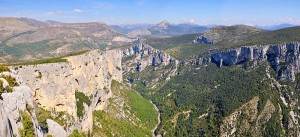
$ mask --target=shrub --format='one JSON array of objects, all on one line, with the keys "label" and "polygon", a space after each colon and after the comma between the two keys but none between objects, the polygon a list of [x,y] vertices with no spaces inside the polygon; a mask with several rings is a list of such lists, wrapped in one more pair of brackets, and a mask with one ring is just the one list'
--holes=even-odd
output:
[{"label": "shrub", "polygon": [[73,131],[72,134],[69,135],[69,137],[88,137],[86,136],[88,135],[83,132],[79,132],[77,129]]},{"label": "shrub", "polygon": [[21,137],[35,137],[35,131],[34,133],[33,123],[31,119],[31,117],[28,113],[21,110],[20,112],[19,112],[22,118],[21,122],[23,126],[23,127],[24,128],[19,130],[20,134]]},{"label": "shrub", "polygon": [[0,80],[0,97],[1,99],[1,94],[4,93],[3,85],[3,81]]},{"label": "shrub", "polygon": [[0,78],[4,78],[8,83],[10,87],[18,86],[20,84],[17,83],[15,78],[9,75],[1,75]]},{"label": "shrub", "polygon": [[80,119],[84,114],[84,108],[83,103],[85,103],[89,106],[91,105],[91,101],[90,98],[83,93],[82,92],[78,92],[76,89],[75,94],[76,101],[77,111],[77,115]]},{"label": "shrub", "polygon": [[42,77],[42,73],[40,72],[38,72],[38,76],[35,78],[37,78],[41,79]]},{"label": "shrub", "polygon": [[0,73],[3,72],[7,72],[5,71],[10,72],[10,70],[7,66],[1,65],[0,66]]},{"label": "shrub", "polygon": [[[47,119],[51,119],[56,122],[60,125],[65,128],[69,124],[71,124],[67,122],[70,121],[74,121],[72,116],[69,115],[64,112],[54,112],[59,114],[54,117],[51,114],[51,112],[40,107],[36,107],[36,115],[39,123],[42,128],[42,129],[46,130],[48,127],[47,123],[46,122]],[[64,115],[68,116],[66,117],[66,119]]]}]

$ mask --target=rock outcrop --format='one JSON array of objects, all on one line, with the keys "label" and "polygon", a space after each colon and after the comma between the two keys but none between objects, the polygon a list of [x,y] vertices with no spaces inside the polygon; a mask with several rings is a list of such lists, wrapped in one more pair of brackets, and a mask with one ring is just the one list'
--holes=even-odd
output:
[{"label": "rock outcrop", "polygon": [[231,50],[220,52],[215,53],[211,55],[212,62],[213,62],[221,66],[223,65],[228,66],[239,64],[246,62],[250,62],[252,68],[263,62],[268,61],[273,69],[277,72],[278,76],[279,79],[284,80],[294,81],[295,79],[295,74],[300,72],[300,65],[299,67],[300,59],[300,44],[297,42],[290,42],[292,43],[287,43],[280,45],[269,45],[253,46],[243,47]]},{"label": "rock outcrop", "polygon": [[175,58],[163,51],[154,48],[149,45],[145,44],[139,44],[123,50],[123,60],[122,64],[124,73],[123,72],[123,76],[127,79],[129,83],[134,85],[133,83],[140,83],[144,86],[151,87],[155,87],[159,85],[161,85],[177,74],[177,72],[179,61],[175,59]]},{"label": "rock outcrop", "polygon": [[14,73],[19,76],[24,80],[19,82],[28,85],[33,91],[35,99],[40,106],[48,110],[54,110],[59,112],[63,111],[68,113],[76,118],[76,106],[75,91],[77,90],[89,96],[96,94],[99,91],[105,88],[110,88],[110,81],[113,79],[117,81],[122,81],[121,61],[121,52],[116,50],[110,51],[102,52],[98,50],[94,50],[82,55],[69,57],[67,58],[68,62],[47,64],[42,64],[18,67],[10,67],[15,70]]},{"label": "rock outcrop", "polygon": [[48,134],[52,135],[54,137],[67,137],[67,133],[66,132],[59,124],[54,121],[50,119],[46,119],[48,120],[46,121],[48,126]]},{"label": "rock outcrop", "polygon": [[193,42],[194,43],[199,43],[210,44],[214,44],[214,42],[210,40],[206,37],[202,35],[203,36],[196,37],[195,41],[194,39]]},{"label": "rock outcrop", "polygon": [[[35,135],[40,136],[44,135],[43,134],[39,127],[36,116],[35,111],[33,107],[33,103],[32,92],[29,87],[25,85],[21,85],[13,88],[13,92],[11,93],[4,93],[1,95],[3,100],[0,100],[0,118],[1,116],[0,124],[1,122],[0,131],[0,136],[2,137],[8,136],[12,136],[14,135],[19,136],[19,129],[22,129],[23,127],[22,123],[20,122],[21,118],[20,111],[22,111],[30,114],[32,118],[33,127],[34,129]],[[31,110],[28,109],[31,108]]]},{"label": "rock outcrop", "polygon": [[[10,119],[17,120],[19,116],[19,110],[26,110],[26,103],[31,103],[28,105],[33,106],[32,99],[40,107],[51,112],[62,112],[72,116],[75,120],[75,125],[66,130],[78,129],[82,131],[92,131],[93,122],[92,119],[92,114],[93,110],[103,110],[108,103],[108,99],[112,96],[112,92],[110,91],[111,81],[115,80],[119,82],[123,81],[121,62],[122,55],[120,50],[112,50],[108,51],[92,50],[92,51],[76,56],[66,57],[67,62],[54,63],[48,64],[42,64],[23,66],[14,66],[10,67],[12,73],[6,74],[15,77],[17,82],[22,86],[18,87],[15,87],[13,93],[4,93],[2,94],[4,106],[11,109],[5,114],[10,114]],[[76,91],[84,93],[92,102],[90,106],[86,105],[84,110],[85,112],[83,117],[79,119],[77,115],[77,109],[75,93]],[[30,93],[22,95],[18,92],[25,90]],[[17,126],[12,123],[12,130],[18,130]]]},{"label": "rock outcrop", "polygon": [[189,59],[181,60],[179,64],[185,66],[189,64],[197,67],[206,65],[211,62],[214,63],[220,67],[225,66],[231,66],[235,65],[244,64],[245,69],[252,69],[266,62],[274,69],[277,74],[277,79],[282,80],[295,81],[296,76],[295,75],[300,72],[300,42],[290,42],[286,43],[277,45],[263,45],[245,46],[233,49],[228,49],[223,51],[219,51],[215,49],[213,49],[206,51],[205,55],[194,55]]},{"label": "rock outcrop", "polygon": [[[125,58],[129,56],[133,56],[134,54],[134,59],[130,62],[134,64],[135,64],[135,70],[137,71],[141,71],[145,69],[148,65],[156,66],[161,64],[165,66],[165,65],[169,65],[170,63],[175,62],[175,58],[174,58],[168,54],[162,51],[155,49],[149,45],[145,44],[138,44],[140,45],[135,45],[127,49],[123,50],[123,57]],[[131,65],[126,65],[129,66]]]}]

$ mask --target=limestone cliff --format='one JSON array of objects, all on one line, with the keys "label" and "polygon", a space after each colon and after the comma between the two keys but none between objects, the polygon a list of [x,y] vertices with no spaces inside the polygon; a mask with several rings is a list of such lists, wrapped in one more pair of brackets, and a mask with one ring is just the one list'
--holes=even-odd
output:
[{"label": "limestone cliff", "polygon": [[174,58],[168,54],[162,51],[155,49],[149,45],[145,44],[138,44],[140,45],[135,45],[131,47],[124,50],[123,51],[123,56],[124,58],[135,55],[134,56],[134,59],[130,60],[132,61],[130,62],[135,64],[135,68],[137,71],[141,71],[145,68],[150,65],[155,66],[160,64],[167,65],[168,65],[174,61],[175,61],[175,58]]},{"label": "limestone cliff", "polygon": [[230,66],[237,65],[245,63],[245,68],[248,69],[255,68],[259,65],[265,63],[263,62],[268,62],[275,71],[277,73],[278,79],[282,80],[295,81],[295,75],[300,72],[300,42],[290,42],[286,43],[277,45],[261,45],[245,46],[233,49],[223,50],[225,51],[219,51],[215,49],[210,50],[206,52],[208,56],[198,56],[196,55],[191,58],[193,59],[186,60],[182,60],[181,63],[183,65],[191,64],[196,66],[200,66],[205,65],[210,62],[216,63],[219,67],[224,66]]},{"label": "limestone cliff", "polygon": [[[35,112],[35,108],[33,106],[34,103],[31,90],[28,86],[24,85],[19,85],[21,86],[14,87],[12,93],[2,93],[1,98],[2,96],[2,100],[0,100],[0,136],[3,137],[10,137],[16,135],[16,136],[20,136],[19,130],[24,128],[24,125],[21,123],[23,118],[20,114],[20,110],[21,111],[31,116],[29,121],[32,122],[33,130],[34,134],[38,136],[43,136],[42,130],[40,129]],[[6,73],[1,73],[1,75],[10,75],[14,77],[17,77],[11,73],[5,72]]]},{"label": "limestone cliff", "polygon": [[123,60],[122,64],[124,72],[124,77],[131,83],[138,80],[143,80],[147,79],[148,80],[142,82],[144,86],[153,86],[160,83],[157,82],[161,80],[165,81],[169,79],[173,76],[176,75],[177,69],[179,62],[175,58],[163,51],[154,48],[149,45],[145,44],[139,44],[123,50]]},{"label": "limestone cliff", "polygon": [[[120,51],[115,50],[111,51],[102,52],[98,50],[94,50],[82,55],[69,57],[67,58],[68,62],[62,63],[45,64],[41,64],[30,66],[21,66],[11,67],[11,69],[15,70],[14,73],[20,77],[24,81],[18,81],[22,84],[27,84],[33,91],[34,96],[37,103],[42,107],[48,110],[65,111],[76,118],[76,108],[75,91],[77,90],[89,96],[94,95],[99,92],[105,92],[101,90],[105,88],[109,89],[111,80],[122,81],[121,60],[121,55]],[[105,93],[98,93],[105,95],[101,98],[107,98],[109,94]]]},{"label": "limestone cliff", "polygon": [[293,42],[289,43],[285,43],[281,45],[271,45],[255,46],[243,47],[223,52],[219,52],[212,55],[211,57],[213,62],[214,62],[221,66],[224,65],[234,65],[239,64],[245,62],[251,62],[253,66],[257,66],[260,62],[264,62],[266,61],[270,62],[270,64],[278,74],[278,78],[283,80],[286,79],[290,81],[294,81],[295,79],[295,74],[300,72],[299,62],[300,60],[299,56],[300,52],[300,47],[299,49],[300,44],[297,42]]},{"label": "limestone cliff", "polygon": [[[30,114],[34,127],[35,135],[40,136],[46,134],[66,136],[75,129],[78,129],[85,132],[92,131],[93,121],[92,111],[97,110],[102,110],[108,105],[108,99],[112,96],[111,85],[112,79],[121,83],[123,79],[122,74],[121,60],[122,55],[120,50],[113,50],[107,51],[93,50],[81,55],[66,57],[67,62],[45,64],[14,66],[10,67],[11,72],[3,72],[2,75],[9,75],[13,77],[20,86],[13,87],[13,93],[2,93],[0,103],[1,120],[0,133],[1,136],[10,136],[15,135],[19,136],[19,130],[23,127],[20,121],[20,116],[19,112],[23,111]],[[47,129],[42,130],[39,124],[38,118],[35,114],[37,108],[42,108],[47,112],[51,113],[51,117],[57,117],[56,115],[64,114],[54,120],[47,119],[46,123],[48,124]],[[78,101],[81,99],[74,96],[76,92],[81,92],[91,103],[83,102],[83,110],[84,115],[81,117],[78,116]],[[61,125],[55,122],[65,121],[69,121],[68,116],[72,117],[73,124]],[[4,78],[1,79],[4,88],[8,85]],[[33,110],[28,110],[29,108]]]}]

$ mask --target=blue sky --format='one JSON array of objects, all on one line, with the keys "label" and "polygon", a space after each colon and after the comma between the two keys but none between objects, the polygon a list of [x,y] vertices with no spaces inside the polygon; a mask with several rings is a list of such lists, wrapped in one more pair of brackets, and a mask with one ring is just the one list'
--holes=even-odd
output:
[{"label": "blue sky", "polygon": [[108,24],[123,24],[146,23],[157,23],[163,20],[167,20],[172,23],[187,23],[187,22],[205,25],[210,24],[230,25],[235,24],[260,25],[270,25],[283,23],[300,24],[300,0],[0,0],[0,17],[26,17],[41,20],[55,20],[65,22],[81,22],[102,21]]}]

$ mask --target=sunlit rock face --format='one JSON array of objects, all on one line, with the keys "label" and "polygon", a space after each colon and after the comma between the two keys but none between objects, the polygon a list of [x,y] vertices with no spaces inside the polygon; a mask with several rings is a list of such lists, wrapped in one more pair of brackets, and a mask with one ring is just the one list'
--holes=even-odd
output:
[{"label": "sunlit rock face", "polygon": [[[83,92],[86,96],[94,96],[95,94],[99,94],[102,101],[101,103],[106,103],[106,99],[110,97],[110,93],[102,89],[110,89],[111,81],[114,80],[122,82],[122,78],[121,61],[122,56],[121,51],[117,50],[106,51],[104,52],[98,50],[94,50],[87,53],[77,56],[66,57],[67,62],[47,64],[42,64],[26,66],[18,67],[20,66],[12,67],[10,68],[15,71],[13,72],[22,79],[21,83],[28,85],[32,90],[36,101],[42,108],[49,110],[61,111],[66,112],[76,118],[76,106],[75,91]],[[106,106],[102,104],[98,104],[98,105]]]},{"label": "sunlit rock face", "polygon": [[164,52],[154,48],[149,45],[145,44],[139,44],[123,50],[123,58],[129,57],[130,56],[134,56],[134,57],[130,62],[134,64],[135,64],[135,70],[137,71],[141,71],[145,69],[146,67],[150,65],[155,66],[162,64],[163,65],[168,65],[173,62],[175,62],[175,58]]},{"label": "sunlit rock face", "polygon": [[300,61],[299,54],[300,54],[299,43],[297,42],[290,42],[292,43],[287,43],[280,45],[273,45],[253,46],[243,47],[226,51],[218,52],[215,53],[211,55],[212,62],[216,63],[220,66],[224,65],[225,66],[230,66],[240,64],[246,62],[251,62],[252,65],[256,66],[262,62],[268,61],[273,69],[277,72],[278,76],[279,79],[284,80],[294,81],[295,79],[295,73],[299,73],[300,69],[299,65]]}]

